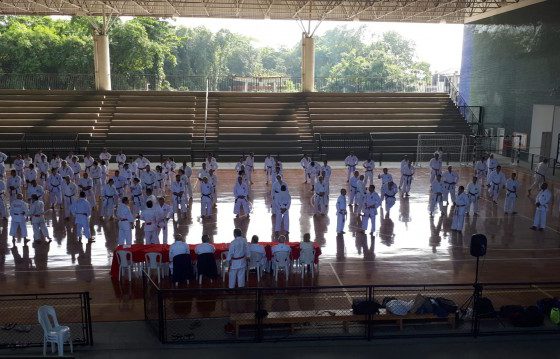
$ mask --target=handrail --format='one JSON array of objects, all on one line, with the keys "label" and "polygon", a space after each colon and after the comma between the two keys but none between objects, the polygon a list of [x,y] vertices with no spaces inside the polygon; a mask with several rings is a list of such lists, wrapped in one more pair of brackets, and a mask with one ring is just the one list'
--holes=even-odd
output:
[{"label": "handrail", "polygon": [[[472,111],[471,107],[462,96],[459,90],[454,85],[451,80],[448,76],[443,75],[445,82],[446,91],[471,129],[472,133],[476,135],[479,135],[483,133],[483,123],[481,119]],[[472,127],[476,126],[476,130]],[[468,120],[469,117],[471,121]]]}]

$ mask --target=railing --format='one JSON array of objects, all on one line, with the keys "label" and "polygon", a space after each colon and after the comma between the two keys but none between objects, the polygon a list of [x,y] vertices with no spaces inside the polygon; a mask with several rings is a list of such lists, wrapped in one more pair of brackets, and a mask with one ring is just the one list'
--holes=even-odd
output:
[{"label": "railing", "polygon": [[[170,75],[163,77],[151,74],[133,73],[112,74],[112,90],[143,91],[158,91],[162,90],[181,91],[206,91],[207,80],[209,91],[242,92],[296,92],[301,91],[301,77],[236,76],[232,75],[214,76]],[[372,78],[346,77],[335,78],[327,77],[317,77],[315,81],[316,92],[346,92],[350,93],[365,92],[415,92],[420,93],[437,92],[437,87],[425,82],[406,79],[391,79],[378,77]],[[75,90],[95,90],[94,74],[30,74],[0,73],[0,89]]]},{"label": "railing", "polygon": [[0,348],[13,348],[36,347],[43,345],[43,331],[38,322],[37,311],[41,305],[50,305],[55,307],[59,323],[70,327],[72,338],[74,345],[93,345],[92,324],[90,309],[90,299],[89,292],[73,293],[0,295]]},{"label": "railing", "polygon": [[315,134],[315,142],[317,145],[321,159],[325,157],[334,158],[333,156],[347,155],[347,152],[353,151],[358,157],[367,158],[372,153],[373,141],[372,136],[368,133],[355,133],[333,134],[323,133],[321,134]]},{"label": "railing", "polygon": [[470,106],[462,96],[459,91],[448,77],[444,77],[445,79],[445,89],[448,94],[454,103],[457,107],[462,116],[470,127],[473,135],[482,135],[484,130],[483,127],[483,107],[479,106]]},{"label": "railing", "polygon": [[62,153],[71,152],[78,154],[81,152],[80,139],[79,134],[73,133],[35,133],[29,132],[22,135],[20,142],[21,153],[34,153],[38,150],[42,150],[51,156],[57,153],[62,155]]},{"label": "railing", "polygon": [[[522,327],[504,311],[499,315],[501,308],[509,305],[534,306],[542,299],[560,295],[560,283],[488,283],[482,285],[482,296],[490,300],[496,311],[484,313],[479,305],[473,317],[471,296],[474,292],[473,285],[466,284],[448,285],[383,285],[257,288],[226,289],[218,288],[206,288],[162,289],[144,272],[145,320],[162,343],[215,343],[314,340],[402,338],[467,336],[533,333],[560,333],[560,327],[552,323],[545,313],[542,325],[531,327]],[[427,298],[445,298],[455,303],[456,307],[442,311],[440,306],[434,306],[401,316],[390,314],[384,306],[379,313],[354,312],[353,304],[360,300],[381,304],[394,299],[402,300],[401,304],[416,300],[419,294]]]}]

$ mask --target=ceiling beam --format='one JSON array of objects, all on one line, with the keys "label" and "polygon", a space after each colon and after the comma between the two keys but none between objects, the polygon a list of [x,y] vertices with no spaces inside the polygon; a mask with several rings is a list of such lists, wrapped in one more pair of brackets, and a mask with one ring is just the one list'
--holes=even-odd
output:
[{"label": "ceiling beam", "polygon": [[499,7],[492,10],[488,10],[480,14],[478,14],[468,17],[464,21],[465,23],[469,23],[481,20],[490,17],[494,16],[508,12],[519,9],[546,1],[547,0],[520,0],[519,2]]}]

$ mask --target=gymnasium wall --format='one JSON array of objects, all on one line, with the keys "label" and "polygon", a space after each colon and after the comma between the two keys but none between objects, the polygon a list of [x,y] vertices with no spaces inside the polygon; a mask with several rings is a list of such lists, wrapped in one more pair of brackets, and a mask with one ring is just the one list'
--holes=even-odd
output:
[{"label": "gymnasium wall", "polygon": [[484,106],[484,119],[486,127],[505,127],[507,135],[514,131],[530,134],[533,108],[533,104],[560,105],[560,1],[550,0],[485,19],[478,22],[465,25],[464,34],[460,89],[470,106]]}]

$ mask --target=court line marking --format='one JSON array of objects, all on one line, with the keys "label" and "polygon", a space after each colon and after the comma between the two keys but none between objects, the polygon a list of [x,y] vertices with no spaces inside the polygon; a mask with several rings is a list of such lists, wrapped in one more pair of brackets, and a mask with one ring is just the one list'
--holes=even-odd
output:
[{"label": "court line marking", "polygon": [[534,288],[545,295],[550,298],[553,298],[553,296],[549,293],[539,287],[540,286],[533,285]]},{"label": "court line marking", "polygon": [[[332,271],[340,286],[344,286],[344,285],[336,271],[333,266],[332,263],[329,263],[329,265],[332,270]],[[343,292],[346,298],[351,305],[353,302],[352,298],[346,289]]]}]

